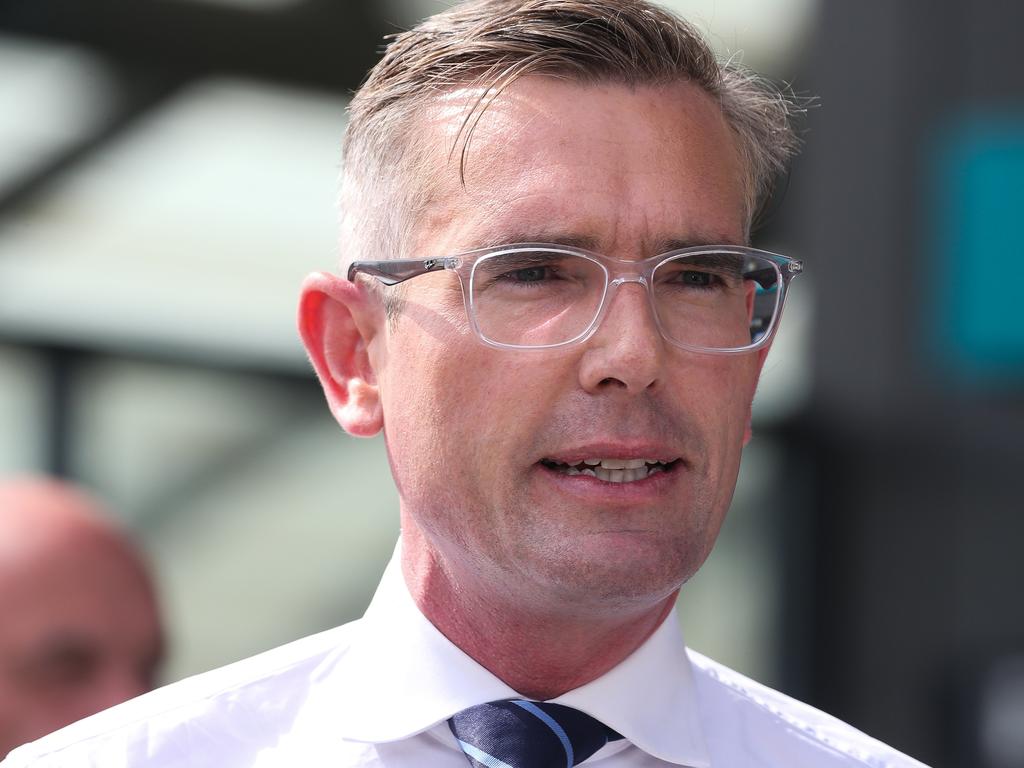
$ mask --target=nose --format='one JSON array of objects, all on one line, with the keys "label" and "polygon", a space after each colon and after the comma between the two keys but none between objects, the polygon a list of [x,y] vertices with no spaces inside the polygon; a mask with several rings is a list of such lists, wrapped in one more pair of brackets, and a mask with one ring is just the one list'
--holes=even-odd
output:
[{"label": "nose", "polygon": [[598,328],[588,341],[580,365],[580,383],[586,391],[595,393],[602,390],[619,389],[634,394],[656,387],[663,380],[666,348],[652,312],[646,281],[641,276],[619,277],[609,285],[608,305]]}]

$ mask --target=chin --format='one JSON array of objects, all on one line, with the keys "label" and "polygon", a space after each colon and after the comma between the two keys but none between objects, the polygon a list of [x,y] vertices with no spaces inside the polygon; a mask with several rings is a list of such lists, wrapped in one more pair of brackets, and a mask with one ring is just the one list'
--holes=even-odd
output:
[{"label": "chin", "polygon": [[562,554],[542,566],[543,576],[539,579],[555,601],[563,605],[585,610],[636,609],[648,608],[672,596],[699,568],[705,556],[704,550],[680,549],[669,545],[664,539],[645,542],[641,545],[629,537],[617,542],[611,536],[613,546],[597,547],[592,546],[567,548]]}]

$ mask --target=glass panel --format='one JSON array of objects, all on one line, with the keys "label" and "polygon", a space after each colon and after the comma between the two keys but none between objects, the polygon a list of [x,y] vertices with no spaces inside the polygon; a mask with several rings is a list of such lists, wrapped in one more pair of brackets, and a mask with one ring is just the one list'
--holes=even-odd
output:
[{"label": "glass panel", "polygon": [[735,254],[704,254],[677,258],[663,263],[654,271],[653,292],[660,322],[667,335],[678,342],[704,348],[717,349],[740,348],[751,344],[751,314],[755,284],[743,278],[746,257]]},{"label": "glass panel", "polygon": [[505,344],[529,346],[545,346],[563,343],[579,336],[591,325],[600,305],[606,284],[606,271],[596,261],[573,254],[543,251],[515,251],[486,257],[477,262],[471,277],[474,313],[481,332],[489,340]]}]

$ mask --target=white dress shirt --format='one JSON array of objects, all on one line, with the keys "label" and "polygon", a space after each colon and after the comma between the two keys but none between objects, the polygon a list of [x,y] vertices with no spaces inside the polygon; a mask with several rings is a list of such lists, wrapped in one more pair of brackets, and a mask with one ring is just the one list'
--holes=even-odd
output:
[{"label": "white dress shirt", "polygon": [[[451,643],[418,610],[405,585],[396,553],[364,618],[231,665],[168,686],[91,717],[12,752],[0,768],[321,768],[469,768],[445,720],[468,706],[519,695]],[[637,651],[603,676],[552,701],[590,713],[625,737],[608,744],[580,765],[596,768],[854,768],[923,768],[920,764],[833,718],[752,681],[686,648],[673,613]]]}]

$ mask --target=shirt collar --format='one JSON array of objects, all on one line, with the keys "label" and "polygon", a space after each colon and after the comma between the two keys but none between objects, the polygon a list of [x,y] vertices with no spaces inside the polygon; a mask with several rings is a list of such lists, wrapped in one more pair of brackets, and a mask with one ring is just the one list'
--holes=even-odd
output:
[{"label": "shirt collar", "polygon": [[674,609],[652,635],[626,659],[597,679],[552,700],[588,713],[610,726],[643,751],[665,761],[694,768],[708,768],[710,762],[700,722],[694,677],[677,616]]},{"label": "shirt collar", "polygon": [[[353,741],[379,743],[401,740],[431,728],[465,708],[497,699],[517,698],[521,696],[453,644],[424,617],[412,599],[402,575],[399,544],[351,644],[336,668],[339,690],[337,723],[342,737]],[[642,646],[624,661],[599,678],[553,700],[591,714],[646,752],[670,763],[701,768],[711,765],[700,726],[693,673],[674,611]]]}]

